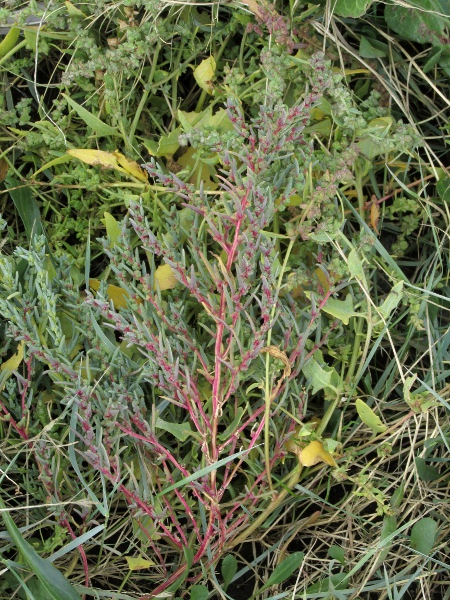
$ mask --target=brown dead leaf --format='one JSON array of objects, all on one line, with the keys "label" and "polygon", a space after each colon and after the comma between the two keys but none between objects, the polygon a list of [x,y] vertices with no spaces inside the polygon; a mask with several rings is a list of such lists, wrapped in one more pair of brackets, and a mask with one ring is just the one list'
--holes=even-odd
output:
[{"label": "brown dead leaf", "polygon": [[7,174],[9,166],[7,161],[3,158],[1,158],[0,161],[0,182],[4,181],[5,178]]}]

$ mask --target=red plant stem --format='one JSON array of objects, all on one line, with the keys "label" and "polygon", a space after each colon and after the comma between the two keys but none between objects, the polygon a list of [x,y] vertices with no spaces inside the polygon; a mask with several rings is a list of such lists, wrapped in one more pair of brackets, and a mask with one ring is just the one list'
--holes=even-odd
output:
[{"label": "red plant stem", "polygon": [[25,428],[23,428],[19,427],[17,423],[3,403],[0,400],[0,408],[8,418],[8,421],[11,425],[16,431],[22,439],[27,440],[29,439],[26,431]]},{"label": "red plant stem", "polygon": [[[89,574],[89,568],[87,558],[84,549],[81,544],[77,548],[81,558],[83,564],[83,568],[85,575],[85,587],[89,587],[90,583]],[[68,520],[65,519],[61,521],[61,524],[65,526],[68,531],[70,536],[72,540],[76,540],[77,538]]]},{"label": "red plant stem", "polygon": [[[215,463],[218,459],[217,436],[218,422],[221,405],[221,376],[222,368],[221,359],[226,358],[222,351],[225,317],[226,319],[226,297],[224,287],[222,287],[215,345],[215,358],[214,379],[212,389],[212,413],[213,411],[211,434],[211,461]],[[248,200],[249,188],[245,193],[241,201],[240,213],[235,220],[235,229],[233,242],[229,251],[226,265],[226,269],[230,274],[240,239],[240,230],[245,217],[245,211]],[[216,490],[216,471],[211,471],[211,488]]]},{"label": "red plant stem", "polygon": [[[378,199],[373,195],[370,201],[367,202],[363,207],[364,211],[368,209],[374,204],[379,205],[385,201],[389,199],[398,193],[401,193],[403,190],[403,188],[397,188],[392,192],[382,198]],[[431,179],[435,178],[435,174],[430,174],[426,176],[407,185],[404,186],[410,189],[419,185],[423,182]]]}]

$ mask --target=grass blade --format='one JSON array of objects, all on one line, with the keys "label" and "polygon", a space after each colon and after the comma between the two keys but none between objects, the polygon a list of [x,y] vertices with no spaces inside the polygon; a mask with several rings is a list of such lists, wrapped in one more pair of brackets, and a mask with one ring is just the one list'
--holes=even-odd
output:
[{"label": "grass blade", "polygon": [[[23,538],[8,511],[3,511],[2,516],[3,520],[17,548],[21,553],[23,558],[28,565],[38,578],[48,594],[48,600],[81,600],[80,596],[65,577],[47,560],[38,555],[31,545]],[[6,509],[6,506],[0,497],[0,508]]]}]

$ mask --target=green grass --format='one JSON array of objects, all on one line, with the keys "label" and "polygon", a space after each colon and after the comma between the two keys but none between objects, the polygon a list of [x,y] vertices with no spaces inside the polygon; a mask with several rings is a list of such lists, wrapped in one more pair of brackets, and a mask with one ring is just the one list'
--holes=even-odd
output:
[{"label": "green grass", "polygon": [[[0,598],[163,598],[256,600],[265,598],[414,599],[448,598],[449,364],[449,178],[448,171],[449,105],[448,2],[400,3],[362,2],[202,4],[98,2],[94,5],[56,0],[39,30],[30,28],[14,13],[20,35],[0,40],[0,211],[3,217],[0,262],[0,509],[4,523],[0,536]],[[239,302],[245,249],[256,238],[252,276]],[[284,115],[305,100],[313,103],[286,120]],[[266,217],[261,227],[250,219],[261,209]],[[313,53],[323,50],[329,71]],[[153,156],[149,174],[139,168]],[[236,368],[248,354],[248,367]]]}]

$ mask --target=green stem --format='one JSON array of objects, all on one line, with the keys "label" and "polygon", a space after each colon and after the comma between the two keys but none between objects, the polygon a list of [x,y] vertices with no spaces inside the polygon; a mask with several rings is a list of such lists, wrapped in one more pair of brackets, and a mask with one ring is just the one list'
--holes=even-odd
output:
[{"label": "green stem", "polygon": [[[270,353],[266,353],[265,376],[265,412],[264,435],[265,457],[265,463],[268,483],[271,490],[273,490],[273,486],[271,477],[270,460],[270,415],[272,399],[272,389],[270,375]],[[281,288],[283,275],[284,275],[289,257],[295,242],[295,238],[291,238],[287,249],[282,267],[278,278],[277,287],[278,293]],[[267,338],[267,346],[270,346],[272,330],[270,328]],[[270,317],[272,322],[276,309],[276,303],[274,303]]]}]

